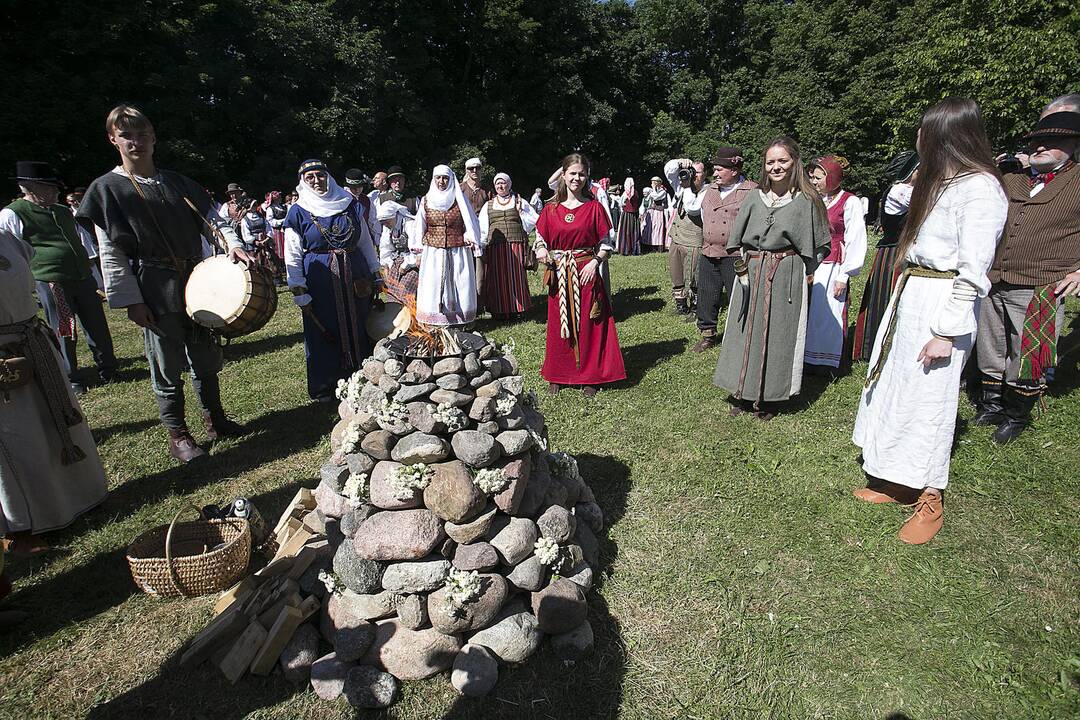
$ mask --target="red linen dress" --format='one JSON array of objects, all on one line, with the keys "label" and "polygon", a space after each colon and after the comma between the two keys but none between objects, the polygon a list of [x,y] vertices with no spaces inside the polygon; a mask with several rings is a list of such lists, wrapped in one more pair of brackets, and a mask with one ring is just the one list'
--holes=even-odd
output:
[{"label": "red linen dress", "polygon": [[[577,359],[569,339],[560,336],[560,305],[557,289],[549,287],[545,360],[541,369],[541,376],[549,382],[568,385],[596,385],[620,381],[627,377],[609,300],[604,284],[598,271],[592,283],[580,285],[581,295]],[[544,206],[537,223],[537,231],[546,242],[549,251],[586,251],[590,253],[575,259],[579,272],[592,258],[592,254],[611,230],[611,224],[598,201],[590,200],[578,207],[570,209],[560,204],[549,203]],[[594,320],[590,316],[594,302],[599,303],[599,317]]]}]

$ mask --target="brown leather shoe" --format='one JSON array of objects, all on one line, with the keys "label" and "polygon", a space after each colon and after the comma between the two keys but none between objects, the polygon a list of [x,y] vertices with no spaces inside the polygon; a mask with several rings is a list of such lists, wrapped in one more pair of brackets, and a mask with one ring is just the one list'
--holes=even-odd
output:
[{"label": "brown leather shoe", "polygon": [[897,503],[908,505],[914,504],[919,496],[919,491],[902,485],[872,478],[865,487],[854,490],[852,494],[856,499],[875,504]]},{"label": "brown leather shoe", "polygon": [[211,441],[215,441],[221,438],[244,436],[250,432],[246,427],[230,419],[223,413],[218,415],[203,411],[203,417],[207,438]]},{"label": "brown leather shoe", "polygon": [[593,398],[597,393],[599,389],[596,385],[585,385],[582,390],[584,397],[589,398]]},{"label": "brown leather shoe", "polygon": [[703,336],[692,349],[692,352],[699,354],[704,352],[716,346],[716,340],[715,336]]},{"label": "brown leather shoe", "polygon": [[904,524],[899,532],[899,539],[905,543],[918,545],[923,544],[933,539],[940,530],[943,524],[943,498],[940,493],[924,490],[917,500],[914,513]]},{"label": "brown leather shoe", "polygon": [[550,395],[555,395],[559,393],[561,389],[561,385],[557,383],[550,382],[548,387],[548,391]]},{"label": "brown leather shoe", "polygon": [[195,459],[206,455],[206,452],[197,445],[191,435],[187,427],[176,429],[168,428],[170,439],[169,448],[169,452],[172,457],[181,462],[186,464]]}]

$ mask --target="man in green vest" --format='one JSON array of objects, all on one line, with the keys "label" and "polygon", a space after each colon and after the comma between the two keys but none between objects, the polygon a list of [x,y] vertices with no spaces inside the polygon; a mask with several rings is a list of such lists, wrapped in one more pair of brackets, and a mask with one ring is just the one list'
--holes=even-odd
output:
[{"label": "man in green vest", "polygon": [[0,211],[0,231],[32,246],[35,251],[31,267],[37,286],[37,293],[48,323],[56,334],[72,388],[79,395],[87,390],[79,377],[76,343],[76,318],[81,327],[97,367],[102,382],[110,382],[117,366],[113,343],[82,235],[87,232],[76,224],[71,209],[58,202],[61,183],[47,163],[18,161],[15,178],[24,196]]}]

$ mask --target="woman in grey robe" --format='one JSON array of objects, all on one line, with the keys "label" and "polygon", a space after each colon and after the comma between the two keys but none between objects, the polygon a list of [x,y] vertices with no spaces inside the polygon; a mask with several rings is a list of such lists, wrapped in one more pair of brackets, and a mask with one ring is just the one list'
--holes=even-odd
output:
[{"label": "woman in grey robe", "polygon": [[806,328],[808,283],[821,259],[828,253],[830,240],[826,210],[800,162],[799,148],[793,139],[782,135],[771,143],[765,153],[760,189],[749,195],[740,208],[726,247],[742,251],[736,265],[738,279],[727,316],[722,348],[712,382],[733,394],[732,415],[750,412],[768,421],[778,412],[776,404],[800,393]]},{"label": "woman in grey robe", "polygon": [[48,548],[40,534],[65,527],[107,498],[107,483],[97,449],[80,407],[60,369],[61,360],[47,326],[39,320],[34,295],[34,282],[29,265],[34,249],[6,234],[0,234],[0,531],[14,554],[31,554]]}]

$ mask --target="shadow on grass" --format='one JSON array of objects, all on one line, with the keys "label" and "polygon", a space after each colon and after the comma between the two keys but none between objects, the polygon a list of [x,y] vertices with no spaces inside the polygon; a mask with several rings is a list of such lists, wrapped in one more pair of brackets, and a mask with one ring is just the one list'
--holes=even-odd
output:
[{"label": "shadow on grass", "polygon": [[643,343],[623,348],[623,356],[627,376],[626,380],[616,384],[616,387],[623,388],[633,387],[640,383],[647,372],[661,364],[668,359],[684,353],[688,342],[686,338],[673,339]]},{"label": "shadow on grass", "polygon": [[657,285],[649,285],[642,287],[634,287],[624,288],[614,293],[612,299],[613,312],[617,322],[623,322],[636,315],[657,311],[663,308],[666,302],[662,299],[655,297],[649,297],[660,291]]},{"label": "shadow on grass", "polygon": [[137,434],[160,424],[160,420],[156,418],[121,423],[100,427],[91,427],[91,431],[95,441],[99,445],[116,435]]},{"label": "shadow on grass", "polygon": [[229,361],[236,361],[292,347],[303,342],[303,334],[299,331],[291,333],[267,336],[252,340],[235,340],[223,347],[224,360]]}]

